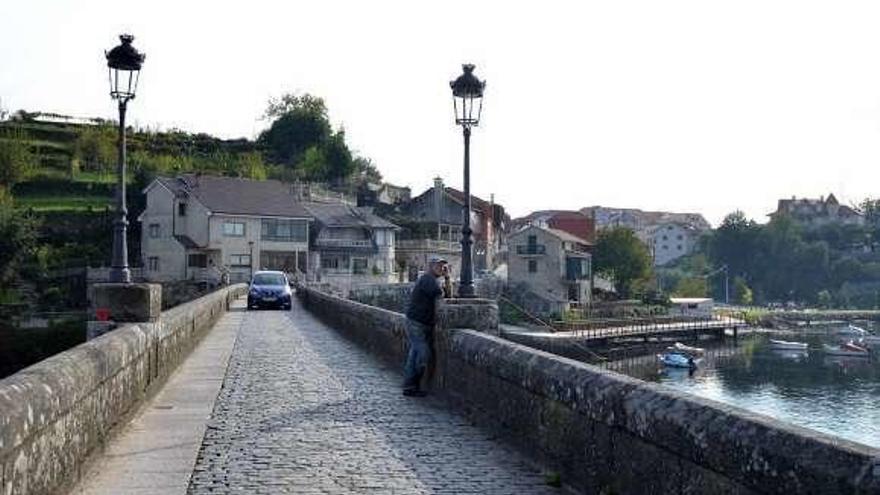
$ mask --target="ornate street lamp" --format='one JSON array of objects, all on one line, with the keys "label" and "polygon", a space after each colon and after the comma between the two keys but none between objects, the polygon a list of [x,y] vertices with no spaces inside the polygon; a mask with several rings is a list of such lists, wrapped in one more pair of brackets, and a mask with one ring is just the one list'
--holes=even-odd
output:
[{"label": "ornate street lamp", "polygon": [[118,183],[116,193],[117,218],[114,225],[113,250],[109,282],[130,283],[131,279],[128,263],[127,242],[126,236],[128,223],[126,201],[126,182],[125,178],[126,154],[125,115],[128,101],[135,98],[139,75],[145,55],[140,53],[132,46],[133,36],[125,34],[120,36],[121,44],[105,54],[107,60],[111,98],[118,101],[119,121],[118,161],[117,165]]},{"label": "ornate street lamp", "polygon": [[465,204],[463,209],[462,248],[462,259],[459,289],[459,297],[470,298],[475,296],[473,277],[472,248],[473,243],[470,222],[472,202],[470,191],[470,162],[469,155],[471,128],[478,126],[482,109],[482,99],[486,81],[480,81],[473,73],[475,66],[471,64],[463,64],[463,74],[450,83],[452,90],[456,124],[462,127],[464,139],[464,188]]}]

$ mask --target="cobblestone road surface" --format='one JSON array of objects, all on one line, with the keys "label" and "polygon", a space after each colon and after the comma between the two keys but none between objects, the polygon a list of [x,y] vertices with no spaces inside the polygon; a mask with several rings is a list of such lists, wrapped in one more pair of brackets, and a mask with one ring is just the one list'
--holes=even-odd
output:
[{"label": "cobblestone road surface", "polygon": [[188,490],[189,494],[220,493],[287,493],[310,494],[376,493],[499,494],[560,494],[560,490],[546,486],[542,475],[513,450],[492,440],[485,432],[445,409],[441,400],[401,397],[399,374],[313,318],[299,305],[290,312],[270,311],[248,312],[240,331],[223,386],[206,433]]}]

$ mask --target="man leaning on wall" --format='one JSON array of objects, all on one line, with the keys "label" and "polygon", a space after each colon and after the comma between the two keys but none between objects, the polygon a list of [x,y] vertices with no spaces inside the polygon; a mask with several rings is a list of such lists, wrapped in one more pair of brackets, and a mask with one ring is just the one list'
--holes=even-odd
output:
[{"label": "man leaning on wall", "polygon": [[421,388],[421,381],[431,357],[430,345],[435,322],[436,302],[443,296],[444,292],[439,279],[448,279],[448,265],[446,260],[435,256],[430,259],[428,269],[417,281],[413,289],[406,312],[406,321],[405,328],[409,349],[406,359],[404,373],[403,396],[422,397],[426,394]]}]

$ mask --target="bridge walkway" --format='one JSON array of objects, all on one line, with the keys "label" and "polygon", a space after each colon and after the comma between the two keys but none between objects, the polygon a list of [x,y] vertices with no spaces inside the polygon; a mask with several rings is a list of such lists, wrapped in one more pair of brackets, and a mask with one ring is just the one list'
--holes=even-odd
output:
[{"label": "bridge walkway", "polygon": [[[558,494],[560,490],[546,485],[543,475],[522,455],[450,411],[439,398],[407,398],[400,395],[400,375],[397,367],[390,367],[318,321],[297,304],[292,311],[229,312],[218,324],[237,327],[237,335],[223,382],[195,460],[185,493],[273,493],[324,494],[366,493],[399,494],[437,493]],[[121,480],[133,472],[151,472],[151,464],[147,463],[117,474],[104,472],[111,479]],[[159,488],[140,493],[183,493]],[[169,486],[158,473],[154,480],[155,486]],[[135,493],[116,489],[105,493]]]}]

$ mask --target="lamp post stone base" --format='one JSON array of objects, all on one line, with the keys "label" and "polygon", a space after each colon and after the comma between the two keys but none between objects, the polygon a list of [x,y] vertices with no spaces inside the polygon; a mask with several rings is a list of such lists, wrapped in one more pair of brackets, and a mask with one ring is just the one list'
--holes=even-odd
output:
[{"label": "lamp post stone base", "polygon": [[161,312],[162,288],[160,284],[137,283],[97,283],[88,287],[89,313],[89,321],[88,338],[93,338],[110,330],[118,323],[139,322],[154,322],[159,319]]},{"label": "lamp post stone base", "polygon": [[442,299],[437,306],[437,326],[444,329],[461,328],[473,329],[491,335],[500,336],[500,320],[497,302],[491,299],[471,298]]}]

